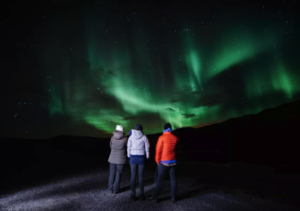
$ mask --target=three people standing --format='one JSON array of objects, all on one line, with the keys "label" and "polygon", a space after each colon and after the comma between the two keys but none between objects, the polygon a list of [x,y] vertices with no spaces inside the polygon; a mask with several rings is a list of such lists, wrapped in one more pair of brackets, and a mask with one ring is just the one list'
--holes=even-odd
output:
[{"label": "three people standing", "polygon": [[[128,140],[123,131],[123,126],[117,125],[110,142],[111,149],[111,153],[109,158],[110,166],[109,191],[116,193],[119,191],[121,178],[124,165],[127,161],[126,154],[126,145],[127,147],[127,157],[128,157],[131,169],[131,179],[130,184],[131,190],[130,199],[135,201],[136,195],[136,190],[135,186],[136,180],[136,172],[138,169],[139,185],[139,200],[145,200],[144,191],[144,168],[146,160],[150,158],[150,144],[147,136],[143,134],[143,128],[140,124],[136,124],[134,129],[131,130],[131,134]],[[172,202],[176,201],[177,184],[175,172],[176,162],[176,155],[178,152],[178,138],[172,134],[172,127],[170,123],[165,124],[163,133],[159,138],[156,145],[155,162],[158,164],[157,169],[158,173],[153,194],[151,199],[157,202],[158,197],[163,187],[164,179],[167,172],[169,173],[171,182],[171,194]]]}]

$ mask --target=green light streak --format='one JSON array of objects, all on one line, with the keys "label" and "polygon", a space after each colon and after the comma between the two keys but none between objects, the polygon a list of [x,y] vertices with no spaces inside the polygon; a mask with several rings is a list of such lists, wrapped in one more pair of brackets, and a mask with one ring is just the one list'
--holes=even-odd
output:
[{"label": "green light streak", "polygon": [[261,69],[254,71],[250,74],[249,73],[245,74],[246,80],[246,89],[248,97],[255,97],[266,96],[272,93],[277,92],[282,92],[285,94],[286,98],[290,100],[293,99],[293,94],[294,94],[300,91],[299,85],[297,85],[300,78],[296,75],[292,74],[292,71],[287,70],[281,61],[277,66],[273,66],[275,65],[267,66],[263,69]]},{"label": "green light streak", "polygon": [[50,85],[49,94],[50,92],[50,103],[48,104],[48,108],[50,112],[50,116],[54,116],[56,114],[62,114],[63,112],[63,107],[61,97],[59,93],[59,91],[58,87],[54,85]]},{"label": "green light streak", "polygon": [[[169,122],[176,128],[197,125],[261,111],[269,105],[261,99],[274,94],[283,93],[290,101],[300,90],[299,85],[300,77],[291,74],[292,70],[283,65],[272,65],[270,61],[256,63],[255,59],[262,55],[272,52],[274,43],[278,42],[276,34],[266,34],[266,39],[254,29],[241,29],[237,31],[228,31],[215,35],[216,42],[212,39],[208,39],[210,43],[202,43],[202,30],[193,37],[189,31],[177,38],[164,40],[163,46],[156,46],[156,39],[151,39],[156,34],[149,29],[144,29],[141,23],[133,23],[129,31],[130,37],[121,38],[108,30],[107,36],[105,27],[96,30],[91,20],[86,32],[86,62],[91,65],[83,67],[87,70],[83,73],[76,65],[76,57],[72,60],[74,64],[65,61],[59,71],[63,72],[60,86],[55,86],[49,82],[50,86],[48,109],[52,117],[56,114],[63,114],[71,118],[75,122],[90,124],[102,131],[110,132],[114,129],[116,124],[122,124],[127,132],[137,123],[141,123],[148,133],[161,132],[164,123]],[[230,85],[222,78],[222,86],[218,86],[218,75],[224,71],[230,71],[230,67],[246,61],[253,66],[240,67],[241,72],[244,76],[244,87],[237,87],[248,101],[235,107],[236,99],[241,99],[242,96],[234,96],[227,101],[222,102],[212,98],[228,94]],[[75,77],[75,72],[81,72],[82,76]],[[282,102],[275,99],[274,104]],[[52,53],[56,56],[56,50]],[[64,87],[61,91],[59,87]]]},{"label": "green light streak", "polygon": [[190,70],[191,69],[193,73],[193,75],[190,75],[190,80],[192,88],[193,87],[195,87],[195,85],[196,85],[194,81],[195,79],[199,87],[201,83],[200,72],[201,68],[200,59],[196,51],[197,50],[191,50],[187,56],[186,57],[186,62]]},{"label": "green light streak", "polygon": [[280,65],[277,69],[277,70],[275,74],[272,74],[272,84],[274,89],[277,90],[281,90],[285,92],[288,99],[292,99],[293,91],[294,93],[296,89],[297,91],[299,90],[298,86],[294,84],[293,85],[293,80],[292,78],[283,66],[284,65]]},{"label": "green light streak", "polygon": [[[240,29],[239,33],[235,32],[227,33],[227,35],[221,37],[223,41],[219,45],[215,45],[214,49],[217,49],[213,57],[209,59],[211,62],[208,73],[208,77],[213,77],[234,65],[247,60],[255,57],[264,52],[269,51],[274,47],[274,43],[278,38],[276,33],[269,33],[264,36],[258,36],[254,34],[256,33],[245,29]],[[267,39],[261,37],[269,37]]]}]

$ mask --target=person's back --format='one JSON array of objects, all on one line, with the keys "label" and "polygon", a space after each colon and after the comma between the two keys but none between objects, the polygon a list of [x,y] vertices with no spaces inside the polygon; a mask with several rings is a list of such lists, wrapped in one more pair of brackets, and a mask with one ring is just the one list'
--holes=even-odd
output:
[{"label": "person's back", "polygon": [[134,129],[131,130],[132,134],[129,138],[127,145],[127,156],[128,156],[130,160],[131,172],[131,192],[130,199],[135,201],[136,195],[135,185],[136,181],[136,169],[138,169],[139,175],[139,185],[140,189],[139,196],[140,200],[144,200],[144,176],[145,156],[148,160],[149,159],[150,153],[149,154],[150,149],[150,145],[147,136],[143,134],[142,130],[143,130],[142,126],[139,124],[137,124]]},{"label": "person's back", "polygon": [[110,144],[111,152],[109,156],[108,162],[110,163],[109,185],[108,186],[109,191],[113,193],[118,193],[120,188],[121,180],[121,178],[124,166],[127,162],[126,153],[127,138],[124,133],[123,128],[121,125],[117,125],[112,137],[111,136]]},{"label": "person's back", "polygon": [[176,156],[178,144],[178,138],[174,135],[172,133],[172,127],[170,123],[168,123],[164,125],[164,129],[163,133],[159,138],[156,145],[156,149],[155,160],[158,165],[157,168],[157,176],[154,190],[151,199],[157,202],[159,193],[160,193],[163,187],[164,177],[167,172],[169,172],[171,185],[171,196],[172,202],[176,202],[177,183],[176,179],[175,170],[177,162],[176,160]]},{"label": "person's back", "polygon": [[169,131],[164,133],[159,137],[156,148],[156,152],[155,159],[158,164],[162,161],[171,161],[176,160],[176,150],[178,139],[176,136],[171,133],[171,131]]},{"label": "person's back", "polygon": [[127,161],[126,151],[127,147],[127,138],[122,131],[115,131],[114,130],[113,135],[111,138],[110,147],[111,147],[111,151],[108,162],[118,164],[125,164]]},{"label": "person's back", "polygon": [[144,135],[142,131],[138,130],[132,130],[132,134],[129,138],[128,143],[128,149],[127,154],[128,152],[128,157],[130,157],[130,155],[145,155],[146,152],[146,157],[149,158],[149,147],[146,143],[148,142],[148,139],[146,135]]}]

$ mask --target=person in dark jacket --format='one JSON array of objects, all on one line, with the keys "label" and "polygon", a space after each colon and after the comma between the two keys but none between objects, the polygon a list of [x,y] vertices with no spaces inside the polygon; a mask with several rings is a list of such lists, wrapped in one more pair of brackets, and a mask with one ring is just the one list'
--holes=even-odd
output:
[{"label": "person in dark jacket", "polygon": [[117,193],[119,192],[122,174],[124,166],[127,162],[126,150],[127,146],[127,136],[126,138],[124,131],[123,133],[123,128],[121,125],[117,125],[112,137],[111,136],[110,144],[111,152],[108,161],[110,163],[109,180],[108,190],[112,193],[118,194]]},{"label": "person in dark jacket", "polygon": [[138,124],[134,127],[136,128],[130,131],[132,131],[132,135],[129,137],[127,145],[127,155],[130,160],[131,172],[131,193],[130,198],[131,200],[135,200],[136,194],[135,188],[136,178],[136,169],[138,169],[139,179],[139,186],[140,190],[139,193],[139,197],[140,201],[145,199],[144,192],[144,174],[145,158],[149,159],[150,153],[150,146],[149,141],[146,135],[144,135],[142,131],[143,130],[142,125]]}]

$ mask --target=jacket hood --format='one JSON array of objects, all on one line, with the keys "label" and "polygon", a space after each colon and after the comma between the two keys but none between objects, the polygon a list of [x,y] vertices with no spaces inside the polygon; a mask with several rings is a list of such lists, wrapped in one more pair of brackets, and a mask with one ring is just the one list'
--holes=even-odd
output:
[{"label": "jacket hood", "polygon": [[135,139],[140,139],[144,134],[141,132],[143,131],[132,129],[132,135],[131,136]]},{"label": "jacket hood", "polygon": [[114,131],[113,133],[113,137],[118,140],[122,139],[124,135],[124,132],[120,131]]}]

